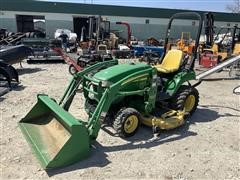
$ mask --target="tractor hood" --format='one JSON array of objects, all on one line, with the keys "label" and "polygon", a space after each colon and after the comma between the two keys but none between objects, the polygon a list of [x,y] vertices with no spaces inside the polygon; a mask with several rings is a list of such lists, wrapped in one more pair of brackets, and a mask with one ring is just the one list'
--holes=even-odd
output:
[{"label": "tractor hood", "polygon": [[152,68],[150,65],[144,64],[136,64],[132,63],[130,64],[122,64],[113,66],[108,68],[101,71],[100,71],[94,75],[94,78],[101,81],[106,81],[112,83],[118,82],[120,80],[124,78],[133,73],[139,72],[139,71],[147,69],[151,69]]}]

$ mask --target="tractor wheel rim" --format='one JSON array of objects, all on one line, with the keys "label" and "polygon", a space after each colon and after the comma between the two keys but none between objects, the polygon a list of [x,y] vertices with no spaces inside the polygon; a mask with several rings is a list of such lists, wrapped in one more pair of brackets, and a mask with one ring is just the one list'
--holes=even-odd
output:
[{"label": "tractor wheel rim", "polygon": [[133,133],[136,129],[138,125],[138,117],[136,115],[132,115],[128,117],[124,124],[124,131],[127,133]]},{"label": "tractor wheel rim", "polygon": [[195,104],[195,102],[196,100],[194,95],[189,95],[186,100],[184,106],[186,112],[190,112],[193,108]]}]

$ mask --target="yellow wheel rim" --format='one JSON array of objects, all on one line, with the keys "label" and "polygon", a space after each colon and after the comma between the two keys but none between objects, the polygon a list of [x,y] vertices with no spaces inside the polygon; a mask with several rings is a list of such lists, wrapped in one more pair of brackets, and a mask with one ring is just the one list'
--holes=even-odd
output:
[{"label": "yellow wheel rim", "polygon": [[133,133],[136,129],[138,125],[138,117],[136,115],[132,115],[130,116],[126,119],[126,120],[124,124],[124,131],[127,133]]},{"label": "yellow wheel rim", "polygon": [[190,112],[193,108],[195,104],[195,102],[196,100],[194,95],[189,95],[186,100],[184,106],[186,112]]}]

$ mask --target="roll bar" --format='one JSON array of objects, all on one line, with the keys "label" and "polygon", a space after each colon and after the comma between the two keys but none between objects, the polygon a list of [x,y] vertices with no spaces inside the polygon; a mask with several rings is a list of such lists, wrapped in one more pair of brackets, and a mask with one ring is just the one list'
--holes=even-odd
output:
[{"label": "roll bar", "polygon": [[201,15],[195,12],[183,12],[181,13],[177,13],[175,14],[171,17],[167,28],[165,42],[164,48],[164,52],[162,58],[163,59],[166,54],[167,48],[167,46],[171,30],[172,23],[174,19],[185,18],[190,18],[194,17],[198,19],[199,20],[199,24],[195,46],[192,57],[189,68],[187,69],[192,70],[193,70],[194,66],[195,60],[197,57],[197,50],[199,45],[199,41],[202,29],[202,23],[203,23]]}]

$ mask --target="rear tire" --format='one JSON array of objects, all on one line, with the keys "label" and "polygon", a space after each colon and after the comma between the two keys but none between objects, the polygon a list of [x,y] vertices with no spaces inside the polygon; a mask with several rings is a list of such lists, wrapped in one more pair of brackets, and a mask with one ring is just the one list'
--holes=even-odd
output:
[{"label": "rear tire", "polygon": [[119,110],[116,116],[114,121],[113,122],[113,127],[120,137],[126,138],[129,137],[133,136],[137,131],[140,123],[140,115],[138,111],[132,108],[123,108]]},{"label": "rear tire", "polygon": [[185,86],[186,85],[180,87],[180,88],[173,98],[170,103],[170,108],[174,109],[175,110],[183,110],[185,107],[185,111],[189,113],[189,115],[191,115],[196,111],[199,101],[199,93],[197,89],[193,87]]}]

